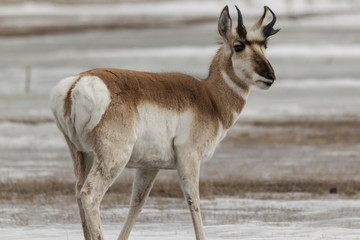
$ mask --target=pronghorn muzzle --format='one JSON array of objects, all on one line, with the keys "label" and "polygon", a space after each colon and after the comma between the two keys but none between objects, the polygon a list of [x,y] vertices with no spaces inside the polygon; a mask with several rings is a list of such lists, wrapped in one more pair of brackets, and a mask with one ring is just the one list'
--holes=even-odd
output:
[{"label": "pronghorn muzzle", "polygon": [[260,81],[263,82],[266,86],[270,87],[273,84],[276,79],[275,73],[269,61],[263,56],[256,54],[254,57],[255,68],[255,72],[264,79]]},{"label": "pronghorn muzzle", "polygon": [[262,76],[267,79],[265,80],[267,81],[262,81],[266,86],[271,87],[272,85],[276,79],[276,77],[274,71],[269,71],[271,72],[267,72]]}]

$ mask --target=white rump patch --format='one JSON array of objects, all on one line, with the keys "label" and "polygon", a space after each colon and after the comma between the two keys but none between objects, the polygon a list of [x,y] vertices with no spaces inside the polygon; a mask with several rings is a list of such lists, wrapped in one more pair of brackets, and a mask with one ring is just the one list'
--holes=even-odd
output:
[{"label": "white rump patch", "polygon": [[101,79],[95,76],[83,76],[77,83],[73,89],[71,95],[72,102],[71,111],[71,120],[77,134],[83,146],[87,144],[87,134],[97,126],[106,110],[111,100],[110,94],[108,88]]},{"label": "white rump patch", "polygon": [[237,84],[232,81],[225,71],[221,71],[222,78],[224,79],[227,84],[234,92],[240,96],[245,100],[247,100],[249,93],[249,91],[247,91],[238,86]]},{"label": "white rump patch", "polygon": [[100,121],[111,100],[109,91],[103,81],[97,77],[93,76],[84,76],[78,81],[72,90],[71,95],[71,100],[72,102],[70,119],[65,116],[64,102],[68,93],[75,82],[80,77],[74,76],[62,80],[55,86],[51,93],[51,107],[57,122],[58,126],[61,130],[79,150],[85,151],[88,149],[87,144],[88,133],[96,127]]},{"label": "white rump patch", "polygon": [[66,134],[67,134],[67,130],[66,129],[68,128],[66,123],[65,116],[64,101],[71,87],[79,77],[77,76],[71,76],[60,81],[52,90],[50,96],[50,106],[55,118],[59,128]]}]

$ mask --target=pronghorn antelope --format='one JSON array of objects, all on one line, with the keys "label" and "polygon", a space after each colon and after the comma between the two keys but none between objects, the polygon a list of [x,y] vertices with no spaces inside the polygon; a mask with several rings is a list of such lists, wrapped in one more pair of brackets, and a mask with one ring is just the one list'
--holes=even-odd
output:
[{"label": "pronghorn antelope", "polygon": [[[125,167],[137,169],[134,181],[129,212],[124,226],[118,239],[128,239],[131,229],[149,194],[159,169],[176,169],[186,201],[189,207],[197,239],[205,239],[200,211],[199,186],[199,175],[200,163],[210,158],[218,144],[236,121],[247,99],[251,84],[263,89],[269,89],[275,80],[274,70],[265,56],[265,51],[268,37],[280,31],[273,28],[276,17],[269,7],[264,7],[264,14],[248,32],[243,24],[241,13],[237,7],[238,17],[238,26],[234,30],[227,5],[222,11],[218,21],[218,30],[223,40],[223,44],[212,61],[208,78],[201,81],[191,76],[180,73],[153,73],[114,69],[95,69],[61,80],[51,93],[51,106],[58,126],[67,141],[72,157],[77,178],[76,193],[85,239],[99,240],[103,238],[99,209],[100,203],[105,193]],[[262,22],[270,12],[273,18],[267,25]]]}]

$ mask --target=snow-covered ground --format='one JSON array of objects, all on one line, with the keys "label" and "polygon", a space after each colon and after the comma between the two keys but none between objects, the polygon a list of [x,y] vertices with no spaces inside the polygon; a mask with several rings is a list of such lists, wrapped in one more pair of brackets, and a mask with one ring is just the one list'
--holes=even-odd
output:
[{"label": "snow-covered ground", "polygon": [[[260,199],[246,198],[242,199],[230,198],[220,198],[212,200],[202,200],[202,209],[207,239],[271,239],[282,240],[295,239],[299,240],[338,239],[356,240],[360,235],[360,201],[353,199],[344,199],[332,196],[326,196],[319,199],[304,199],[297,199],[296,194],[286,194],[282,196],[276,196],[283,199]],[[82,231],[80,223],[75,223],[73,211],[77,212],[75,203],[69,206],[57,209],[52,206],[39,206],[35,208],[24,209],[20,206],[1,207],[0,232],[2,239],[14,239],[18,240],[27,239],[41,240],[50,239],[82,239]],[[162,199],[160,205],[155,198],[150,200],[140,215],[129,239],[145,240],[174,239],[182,240],[195,238],[190,216],[183,200],[175,199]],[[117,208],[104,209],[102,215],[105,239],[116,239],[120,231],[127,209],[124,205]],[[30,221],[26,226],[14,226],[3,217],[19,214],[17,218],[25,222]],[[28,215],[37,214],[41,216],[35,221]],[[283,200],[290,197],[294,199]]]},{"label": "snow-covered ground", "polygon": [[[305,223],[298,223],[266,224],[262,222],[254,221],[241,224],[230,224],[207,226],[204,227],[206,235],[208,240],[230,240],[249,239],[258,240],[262,239],[273,240],[287,240],[291,239],[302,240],[354,240],[359,238],[360,232],[359,228],[344,228],[335,226],[313,227],[312,221]],[[83,239],[82,229],[80,225],[68,224],[60,225],[30,226],[4,229],[0,229],[0,233],[4,239],[19,240],[43,240],[47,239],[56,240],[60,240],[64,239],[71,240]],[[149,224],[140,224],[135,226],[130,236],[130,239],[137,240],[166,240],[171,239],[180,240],[195,239],[192,227],[176,224],[160,223],[162,224]],[[105,239],[117,239],[120,232],[120,226],[117,224],[106,224],[103,226]],[[339,221],[345,221],[351,224],[352,219],[342,219]]]}]

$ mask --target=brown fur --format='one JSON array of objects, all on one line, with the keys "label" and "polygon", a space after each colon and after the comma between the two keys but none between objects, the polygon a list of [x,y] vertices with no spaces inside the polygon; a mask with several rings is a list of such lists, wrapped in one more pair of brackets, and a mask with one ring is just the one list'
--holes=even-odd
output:
[{"label": "brown fur", "polygon": [[73,84],[67,93],[67,95],[64,100],[64,104],[65,116],[68,117],[70,116],[71,112],[72,101],[71,96],[72,91],[76,84],[80,79],[80,76]]},{"label": "brown fur", "polygon": [[274,73],[274,71],[269,61],[265,58],[264,54],[262,54],[256,51],[254,46],[252,46],[253,50],[252,61],[255,72],[264,77],[267,78],[266,74],[269,73]]},{"label": "brown fur", "polygon": [[249,92],[250,88],[246,85],[238,78],[234,72],[233,67],[231,61],[231,55],[228,57],[225,56],[224,49],[220,48],[213,60],[210,69],[210,73],[208,78],[204,82],[208,87],[212,93],[215,93],[215,97],[214,101],[218,103],[219,108],[218,110],[220,114],[222,123],[224,128],[229,128],[233,123],[233,113],[240,113],[245,105],[246,100],[239,96],[226,84],[222,78],[221,73],[222,70],[226,72],[230,78],[238,87],[242,88],[245,92]]},{"label": "brown fur", "polygon": [[[136,106],[143,102],[147,102],[155,104],[160,107],[180,113],[186,110],[191,109],[196,112],[197,120],[202,123],[220,121],[224,128],[229,128],[233,122],[233,113],[241,111],[245,102],[241,97],[236,95],[227,85],[221,77],[219,73],[219,69],[215,69],[220,63],[223,67],[222,58],[223,52],[221,49],[215,58],[208,78],[202,81],[188,75],[174,72],[164,73],[157,73],[141,72],[117,69],[94,69],[80,74],[80,76],[97,76],[105,83],[111,94],[111,102],[109,108],[114,105],[126,105],[135,110]],[[227,72],[233,77],[231,66],[225,63]],[[248,89],[246,86],[240,86],[242,87]]]}]

